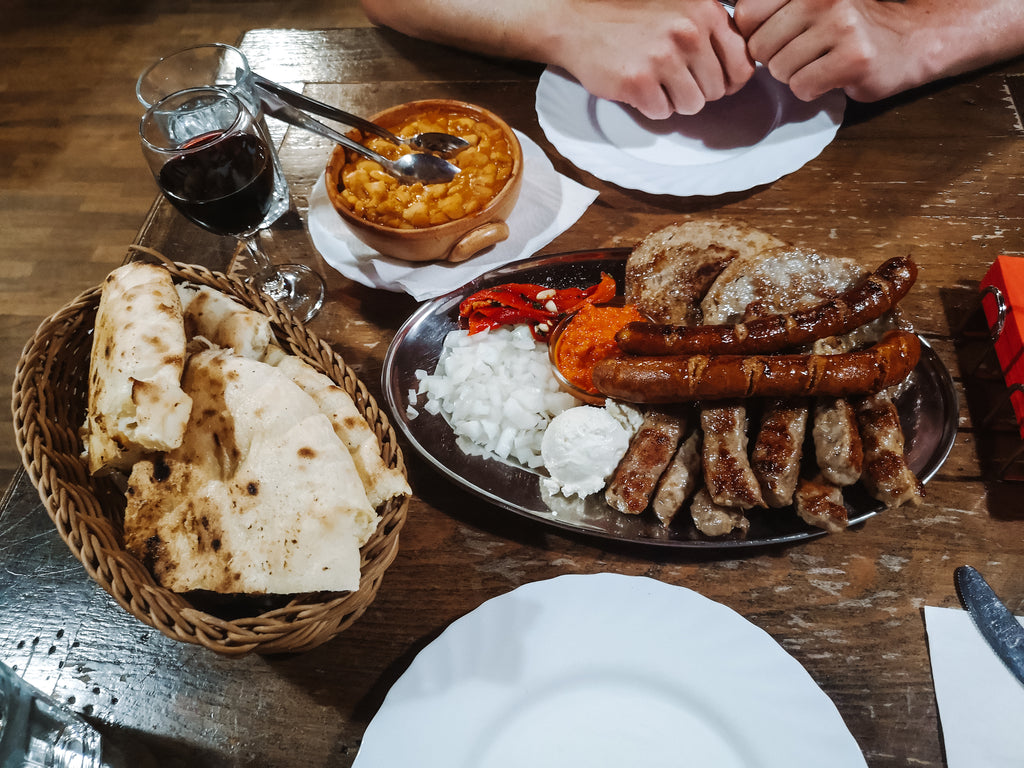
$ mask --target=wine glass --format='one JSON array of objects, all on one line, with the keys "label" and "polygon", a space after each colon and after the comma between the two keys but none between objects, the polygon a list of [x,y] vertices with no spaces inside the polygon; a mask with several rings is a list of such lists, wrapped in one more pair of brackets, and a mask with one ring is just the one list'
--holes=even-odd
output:
[{"label": "wine glass", "polygon": [[[142,72],[136,83],[136,96],[146,110],[173,93],[188,89],[211,86],[225,89],[240,99],[268,136],[262,104],[254,89],[252,72],[247,57],[238,49],[222,42],[189,47],[160,58]],[[288,210],[290,201],[287,192],[287,182],[277,160],[275,182],[285,193],[268,213],[264,223],[269,226]],[[277,153],[271,142],[271,152]]]},{"label": "wine glass", "polygon": [[235,236],[244,244],[258,267],[251,279],[260,291],[289,309],[302,322],[313,317],[323,304],[324,286],[321,277],[303,264],[274,266],[262,248],[258,234],[288,202],[287,187],[276,183],[281,171],[268,136],[262,126],[236,95],[218,87],[197,87],[173,93],[148,108],[140,123],[140,137],[144,156],[165,198],[190,220],[215,234]]}]

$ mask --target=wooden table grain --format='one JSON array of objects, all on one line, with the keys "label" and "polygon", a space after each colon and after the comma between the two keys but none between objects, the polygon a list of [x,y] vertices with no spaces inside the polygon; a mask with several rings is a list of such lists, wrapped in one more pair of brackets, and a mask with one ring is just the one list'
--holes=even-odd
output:
[{"label": "wooden table grain", "polygon": [[[767,186],[706,199],[641,194],[599,181],[561,158],[540,130],[533,104],[540,67],[464,54],[375,29],[250,31],[240,43],[258,72],[365,115],[408,99],[442,95],[471,101],[496,111],[543,147],[559,171],[599,191],[600,196],[576,224],[541,252],[632,245],[645,234],[688,213],[737,217],[799,245],[875,266],[892,255],[912,254],[920,266],[920,279],[902,307],[952,373],[960,405],[957,441],[919,508],[887,511],[841,534],[776,548],[718,553],[653,550],[574,535],[510,515],[453,486],[405,446],[414,494],[399,553],[370,609],[351,628],[326,645],[298,656],[226,658],[167,638],[122,611],[86,574],[58,537],[23,471],[7,491],[0,514],[0,656],[37,685],[93,719],[134,765],[245,766],[351,766],[366,725],[410,660],[453,620],[523,583],[567,573],[619,572],[685,586],[732,608],[775,638],[831,697],[872,767],[945,765],[922,607],[955,605],[952,569],[963,562],[977,566],[1017,613],[1024,612],[1024,513],[1018,484],[999,479],[995,467],[1020,443],[1001,417],[979,426],[1001,384],[986,377],[985,342],[962,332],[977,324],[978,281],[1000,253],[1024,255],[1024,129],[1020,115],[1024,62],[1017,61],[873,105],[850,105],[836,140],[800,170]],[[328,281],[327,305],[313,323],[381,401],[380,373],[387,344],[416,304],[409,296],[378,291],[350,282],[322,263],[304,227],[308,197],[331,148],[319,138],[274,126],[293,193],[293,209],[273,230],[267,248],[282,261],[302,261],[322,270]],[[228,269],[233,244],[198,230],[158,200],[137,239],[174,259]]]}]

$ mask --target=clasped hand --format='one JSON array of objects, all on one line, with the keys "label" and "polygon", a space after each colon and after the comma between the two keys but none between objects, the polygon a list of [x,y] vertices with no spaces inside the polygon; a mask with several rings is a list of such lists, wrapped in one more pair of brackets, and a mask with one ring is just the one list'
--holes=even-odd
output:
[{"label": "clasped hand", "polygon": [[737,0],[733,19],[718,0],[628,0],[591,4],[589,18],[569,37],[574,48],[564,64],[594,96],[628,103],[650,119],[665,119],[674,113],[697,114],[707,103],[739,91],[754,74],[756,61],[764,65],[777,80],[788,84],[798,98],[810,101],[835,88],[843,88],[850,97],[867,101],[883,98],[915,83],[915,73],[906,71],[909,58],[901,45],[902,4],[875,0]]}]

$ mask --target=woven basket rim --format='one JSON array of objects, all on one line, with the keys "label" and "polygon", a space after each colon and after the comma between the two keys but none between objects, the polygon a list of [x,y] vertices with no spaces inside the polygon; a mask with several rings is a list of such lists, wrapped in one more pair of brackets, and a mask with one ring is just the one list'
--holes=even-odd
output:
[{"label": "woven basket rim", "polygon": [[[91,478],[81,457],[83,448],[74,416],[84,417],[84,389],[87,385],[93,322],[102,287],[89,288],[43,321],[26,344],[16,367],[12,402],[17,446],[27,472],[61,538],[85,568],[86,572],[130,614],[176,640],[200,645],[227,656],[297,652],[312,649],[336,636],[358,619],[374,599],[385,572],[397,554],[399,533],[405,522],[409,500],[405,495],[382,504],[378,528],[361,550],[361,577],[358,591],[309,594],[267,599],[275,605],[248,616],[226,619],[201,608],[198,596],[174,593],[159,585],[139,560],[125,549],[120,528],[125,498],[111,478]],[[387,415],[344,359],[284,309],[236,277],[195,265],[171,261],[149,248],[132,247],[168,269],[175,282],[209,286],[268,316],[278,344],[325,374],[350,394],[378,439],[384,463],[407,475],[403,454]]]}]

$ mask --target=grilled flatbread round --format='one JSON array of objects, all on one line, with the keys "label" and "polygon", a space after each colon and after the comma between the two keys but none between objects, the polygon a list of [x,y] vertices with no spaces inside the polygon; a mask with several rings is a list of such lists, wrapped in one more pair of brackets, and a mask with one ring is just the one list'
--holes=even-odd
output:
[{"label": "grilled flatbread round", "polygon": [[381,456],[380,445],[377,438],[347,392],[328,377],[295,356],[289,355],[278,349],[273,349],[266,360],[275,366],[314,400],[322,413],[328,417],[336,434],[349,451],[363,484],[370,506],[377,508],[391,498],[401,495],[410,495],[411,491],[404,474],[400,470],[386,466]]}]

